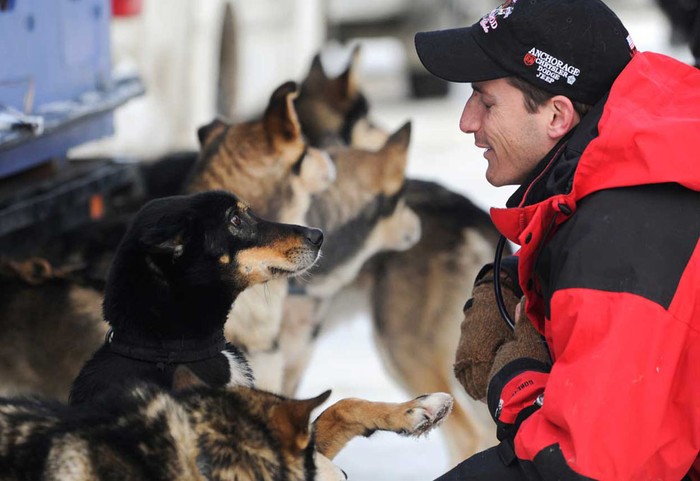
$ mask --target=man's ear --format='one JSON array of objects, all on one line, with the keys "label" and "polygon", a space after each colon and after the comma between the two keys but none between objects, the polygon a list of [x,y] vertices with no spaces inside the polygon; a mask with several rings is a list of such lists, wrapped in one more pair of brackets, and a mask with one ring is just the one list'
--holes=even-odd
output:
[{"label": "man's ear", "polygon": [[580,120],[580,116],[576,111],[572,102],[568,97],[561,95],[556,95],[549,100],[546,107],[549,115],[547,126],[547,132],[552,139],[558,140],[568,133],[573,127],[577,125]]}]

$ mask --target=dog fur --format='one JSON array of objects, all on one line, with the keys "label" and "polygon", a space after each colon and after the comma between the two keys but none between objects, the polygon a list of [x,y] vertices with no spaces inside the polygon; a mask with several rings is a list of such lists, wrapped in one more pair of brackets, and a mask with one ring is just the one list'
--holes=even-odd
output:
[{"label": "dog fur", "polygon": [[41,257],[22,260],[0,259],[0,305],[2,309],[0,320],[0,395],[8,396],[32,392],[67,400],[68,389],[79,369],[102,342],[107,331],[107,325],[96,319],[101,309],[102,296],[100,291],[73,278],[74,268],[57,268]]},{"label": "dog fur", "polygon": [[378,149],[385,143],[388,136],[386,131],[376,125],[369,116],[369,102],[361,90],[357,67],[360,60],[360,47],[356,45],[351,54],[351,59],[347,68],[336,77],[327,77],[319,55],[314,56],[310,69],[300,88],[300,94],[295,103],[303,131],[311,145],[326,148],[336,146],[350,146],[367,149]]},{"label": "dog fur", "polygon": [[314,422],[314,429],[316,436],[317,449],[326,457],[333,459],[349,441],[358,436],[369,437],[377,431],[387,431],[406,436],[420,436],[426,434],[440,424],[450,414],[453,404],[453,397],[445,393],[433,393],[420,396],[410,401],[399,403],[374,402],[356,398],[342,399],[323,411]]},{"label": "dog fur", "polygon": [[235,298],[249,286],[302,273],[313,265],[319,256],[323,235],[320,230],[267,221],[257,217],[247,205],[232,194],[220,190],[158,199],[150,202],[140,209],[117,250],[107,282],[103,307],[105,321],[112,327],[106,342],[85,365],[73,384],[70,396],[72,404],[90,400],[113,385],[142,379],[170,389],[174,370],[180,364],[185,363],[208,383],[215,386],[233,384],[252,385],[252,375],[242,353],[231,345],[225,345],[223,327]]},{"label": "dog fur", "polygon": [[307,217],[307,224],[320,226],[328,234],[322,258],[314,269],[312,277],[305,282],[303,294],[287,297],[282,332],[281,345],[285,355],[284,391],[288,396],[294,392],[310,358],[313,344],[322,326],[326,311],[333,297],[343,288],[353,282],[367,260],[381,251],[408,249],[420,239],[421,227],[417,216],[404,202],[404,180],[410,140],[411,124],[407,123],[390,136],[382,148],[376,151],[346,147],[333,147],[328,150],[337,168],[337,179],[329,189],[316,196]]},{"label": "dog fur", "polygon": [[[378,349],[389,373],[410,393],[437,391],[452,392],[459,401],[444,428],[452,460],[461,460],[495,441],[486,429],[492,425],[485,407],[467,397],[454,377],[452,366],[459,337],[463,303],[469,297],[474,278],[482,266],[492,261],[498,234],[487,213],[476,207],[470,200],[435,183],[407,178],[405,185],[405,202],[418,215],[423,233],[419,242],[409,249],[381,253],[366,263],[353,287],[367,293]],[[361,116],[369,116],[369,105],[361,90],[356,75],[359,52],[356,47],[347,70],[334,79],[327,76],[317,55],[302,86],[297,105],[303,130],[313,132],[308,137],[321,147],[349,142],[356,147],[375,149],[386,134],[372,122]],[[326,229],[326,234],[332,238],[334,229]],[[298,325],[299,321],[294,318],[290,324]]]},{"label": "dog fur", "polygon": [[172,391],[148,383],[137,383],[124,390],[111,392],[90,405],[74,407],[35,398],[0,399],[0,479],[7,481],[38,479],[49,481],[166,481],[226,480],[275,481],[338,481],[347,478],[330,460],[354,437],[370,435],[377,430],[391,431],[406,435],[418,436],[437,426],[450,412],[453,398],[442,392],[421,397],[405,403],[379,403],[356,399],[343,399],[324,410],[313,425],[309,425],[311,413],[329,397],[330,390],[312,399],[294,400],[247,387],[210,387],[190,370],[181,366],[175,370]]}]

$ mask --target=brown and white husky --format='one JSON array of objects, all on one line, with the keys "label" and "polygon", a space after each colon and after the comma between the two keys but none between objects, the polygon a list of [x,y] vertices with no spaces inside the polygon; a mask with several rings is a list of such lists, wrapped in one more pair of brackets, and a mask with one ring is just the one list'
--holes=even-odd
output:
[{"label": "brown and white husky", "polygon": [[[453,363],[463,317],[462,307],[470,295],[475,276],[483,265],[492,261],[498,234],[487,213],[475,206],[469,199],[436,183],[408,178],[403,188],[404,203],[419,217],[422,231],[421,239],[409,249],[384,252],[372,258],[363,268],[354,285],[369,295],[369,308],[378,349],[389,373],[410,393],[437,391],[452,392],[458,402],[444,429],[453,461],[460,460],[495,441],[491,420],[483,405],[468,398],[453,376]],[[317,55],[301,85],[301,93],[296,103],[302,128],[312,144],[322,146],[350,145],[357,148],[375,149],[385,141],[387,133],[370,119],[368,101],[361,89],[358,76],[359,48],[354,48],[348,68],[335,78],[327,76]],[[340,194],[333,201],[341,205],[344,201]],[[358,192],[346,192],[342,195],[359,196]],[[348,308],[348,302],[336,304]],[[332,236],[332,228],[326,235]]]}]

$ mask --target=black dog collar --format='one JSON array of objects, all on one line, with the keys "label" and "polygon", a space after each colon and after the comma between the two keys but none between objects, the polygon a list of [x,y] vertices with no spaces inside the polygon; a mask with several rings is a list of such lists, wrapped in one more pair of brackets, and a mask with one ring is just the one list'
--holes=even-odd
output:
[{"label": "black dog collar", "polygon": [[202,361],[215,357],[226,348],[226,340],[222,330],[203,340],[160,341],[156,343],[145,343],[117,333],[111,327],[106,336],[105,342],[111,352],[128,358],[155,363],[161,365]]}]

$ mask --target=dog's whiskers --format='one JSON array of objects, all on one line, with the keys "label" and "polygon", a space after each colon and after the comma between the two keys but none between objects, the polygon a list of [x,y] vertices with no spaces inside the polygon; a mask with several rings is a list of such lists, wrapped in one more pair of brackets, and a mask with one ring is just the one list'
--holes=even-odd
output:
[{"label": "dog's whiskers", "polygon": [[266,304],[270,305],[270,295],[269,284],[265,283],[264,285],[263,283],[263,291],[264,297]]}]

